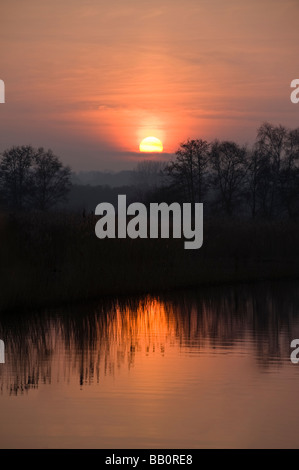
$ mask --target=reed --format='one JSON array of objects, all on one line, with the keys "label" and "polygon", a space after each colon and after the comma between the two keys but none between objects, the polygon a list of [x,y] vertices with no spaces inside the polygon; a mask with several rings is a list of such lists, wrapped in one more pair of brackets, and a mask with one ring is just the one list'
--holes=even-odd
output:
[{"label": "reed", "polygon": [[1,263],[0,278],[1,282],[0,305],[1,310],[16,309],[44,308],[65,303],[96,299],[106,296],[119,296],[168,291],[179,288],[196,287],[207,284],[230,283],[271,279],[299,278],[299,223],[272,221],[247,222],[235,220],[204,220],[204,240],[202,248],[198,250],[184,250],[184,239],[109,239],[99,240],[95,235],[94,227],[98,218],[92,215],[84,217],[80,214],[62,213],[29,213],[10,217],[3,214],[0,218],[0,247]]}]

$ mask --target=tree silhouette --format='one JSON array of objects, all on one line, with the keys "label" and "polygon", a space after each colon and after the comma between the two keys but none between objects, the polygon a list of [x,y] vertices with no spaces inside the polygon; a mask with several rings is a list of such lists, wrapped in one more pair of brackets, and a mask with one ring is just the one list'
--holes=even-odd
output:
[{"label": "tree silhouette", "polygon": [[30,179],[30,171],[33,159],[34,151],[31,146],[23,146],[15,147],[15,146],[10,149],[5,151],[1,157],[0,164],[0,180],[2,196],[4,200],[8,205],[10,207],[16,210],[22,210],[26,204],[28,196],[28,192],[30,185],[29,181]]},{"label": "tree silhouette", "polygon": [[70,180],[71,172],[69,167],[63,165],[58,158],[51,150],[46,151],[42,148],[35,149],[31,146],[15,146],[1,154],[0,162],[0,182],[2,195],[4,200],[9,208],[18,211],[25,209],[32,209],[47,210],[57,203],[65,199],[66,195],[70,188]]},{"label": "tree silhouette", "polygon": [[282,162],[285,155],[285,147],[288,136],[288,132],[286,128],[280,125],[276,127],[269,123],[265,122],[259,128],[257,134],[257,139],[255,147],[261,165],[261,169],[259,177],[258,191],[259,197],[261,201],[262,213],[263,216],[273,217],[279,213],[280,193],[280,173],[282,166]]},{"label": "tree silhouette", "polygon": [[253,218],[257,215],[269,218],[285,216],[283,215],[287,214],[291,217],[298,215],[299,199],[299,176],[298,172],[299,152],[299,129],[290,130],[280,125],[276,126],[268,123],[264,123],[259,127],[255,145],[248,159],[248,169],[246,179],[248,191],[248,200]]},{"label": "tree silhouette", "polygon": [[214,188],[215,188],[219,195],[219,201],[222,207],[229,216],[233,215],[234,210],[240,201],[243,189],[243,185],[246,173],[246,151],[245,147],[241,147],[234,142],[226,141],[221,142],[216,141],[212,144],[211,155],[212,167],[214,172],[213,181]]},{"label": "tree silhouette", "polygon": [[63,165],[58,158],[51,150],[45,151],[40,147],[33,157],[33,166],[30,179],[30,187],[29,192],[31,205],[36,209],[47,210],[59,202],[65,200],[66,195],[69,190],[71,185],[70,181],[71,171],[69,167]]},{"label": "tree silhouette", "polygon": [[202,202],[202,200],[207,188],[207,171],[209,159],[209,143],[201,139],[193,140],[188,139],[188,140],[182,143],[176,153],[176,159],[170,163],[167,170],[177,188],[180,188],[184,198],[193,203],[196,202]]},{"label": "tree silhouette", "polygon": [[280,193],[282,206],[287,212],[290,218],[293,218],[297,216],[299,212],[299,170],[298,166],[299,162],[299,129],[289,130],[285,144],[285,155],[281,166],[280,175]]}]

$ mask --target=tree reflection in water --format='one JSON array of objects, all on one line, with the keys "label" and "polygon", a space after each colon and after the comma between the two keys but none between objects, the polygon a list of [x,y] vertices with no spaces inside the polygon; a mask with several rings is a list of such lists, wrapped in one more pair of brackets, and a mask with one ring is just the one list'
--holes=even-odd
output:
[{"label": "tree reflection in water", "polygon": [[64,381],[69,382],[74,376],[81,387],[93,383],[100,383],[101,375],[113,375],[123,368],[132,368],[137,354],[149,355],[154,354],[167,355],[173,347],[185,353],[201,353],[203,348],[208,348],[213,354],[224,350],[230,352],[239,344],[248,342],[252,345],[257,364],[264,369],[281,366],[289,357],[291,339],[299,337],[298,315],[299,309],[299,288],[295,282],[214,287],[195,291],[186,291],[139,298],[106,300],[96,305],[70,307],[59,310],[24,314],[2,314],[0,318],[0,338],[5,341],[6,364],[0,366],[0,381],[1,393],[17,394],[36,388],[41,384]]}]

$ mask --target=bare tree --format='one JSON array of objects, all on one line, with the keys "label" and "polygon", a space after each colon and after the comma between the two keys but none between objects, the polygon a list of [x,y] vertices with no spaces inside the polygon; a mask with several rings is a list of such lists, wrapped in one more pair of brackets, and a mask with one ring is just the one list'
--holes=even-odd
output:
[{"label": "bare tree", "polygon": [[42,148],[35,149],[30,146],[18,146],[5,151],[1,157],[0,164],[0,181],[2,194],[5,201],[9,207],[15,210],[21,210],[25,208],[33,208],[42,210],[46,210],[64,199],[70,188],[70,180],[71,172],[69,167],[63,165],[58,158],[51,150],[46,151]]},{"label": "bare tree", "polygon": [[285,153],[288,136],[288,130],[281,125],[275,126],[265,121],[258,129],[255,149],[257,157],[260,162],[260,170],[258,188],[258,193],[263,216],[272,217],[279,214],[280,208],[280,174],[283,161],[285,158]]},{"label": "bare tree", "polygon": [[285,143],[285,154],[280,171],[280,193],[282,206],[286,211],[290,218],[298,217],[299,213],[299,128],[289,131]]},{"label": "bare tree", "polygon": [[0,166],[0,180],[2,196],[4,200],[8,205],[11,208],[15,210],[22,210],[27,203],[30,175],[30,171],[34,154],[34,149],[30,146],[22,146],[16,147],[14,146],[5,152],[1,155]]},{"label": "bare tree", "polygon": [[180,188],[185,198],[192,203],[197,202],[202,202],[202,200],[207,188],[207,173],[209,158],[209,149],[210,145],[205,141],[201,139],[193,140],[188,139],[188,140],[180,144],[179,148],[176,152],[176,159],[169,164],[168,168],[168,172],[177,188]]},{"label": "bare tree", "polygon": [[215,141],[212,146],[211,153],[212,166],[214,171],[214,175],[213,179],[214,187],[218,193],[220,203],[227,215],[231,216],[240,200],[243,190],[243,185],[247,169],[246,158],[246,148],[240,146],[233,142],[228,141],[218,142],[220,141]]},{"label": "bare tree", "polygon": [[33,166],[30,181],[31,183],[29,193],[32,206],[40,210],[47,210],[58,203],[64,201],[71,186],[70,179],[71,175],[71,171],[69,167],[63,165],[56,155],[55,156],[51,150],[45,151],[43,148],[39,148],[35,153],[33,159]]},{"label": "bare tree", "polygon": [[254,218],[259,214],[265,216],[268,214],[268,210],[267,206],[271,189],[270,178],[270,172],[268,158],[257,150],[259,149],[255,148],[247,153],[247,170],[245,187],[245,191],[250,209],[252,218]]}]

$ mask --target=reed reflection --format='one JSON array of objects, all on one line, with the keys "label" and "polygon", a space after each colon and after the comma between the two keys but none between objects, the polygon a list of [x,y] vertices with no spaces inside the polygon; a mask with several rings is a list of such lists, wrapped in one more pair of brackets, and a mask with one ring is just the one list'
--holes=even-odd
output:
[{"label": "reed reflection", "polygon": [[32,314],[1,316],[0,336],[6,343],[6,363],[0,367],[0,379],[1,393],[19,394],[44,384],[75,381],[81,387],[94,383],[99,384],[108,375],[114,375],[124,368],[133,369],[137,355],[191,354],[230,352],[243,343],[245,349],[251,347],[257,365],[265,370],[282,365],[289,357],[290,340],[299,336],[298,318],[299,302],[298,283],[248,285],[207,289],[195,292],[191,291],[154,297],[150,296],[137,299],[105,301],[100,304]]}]

